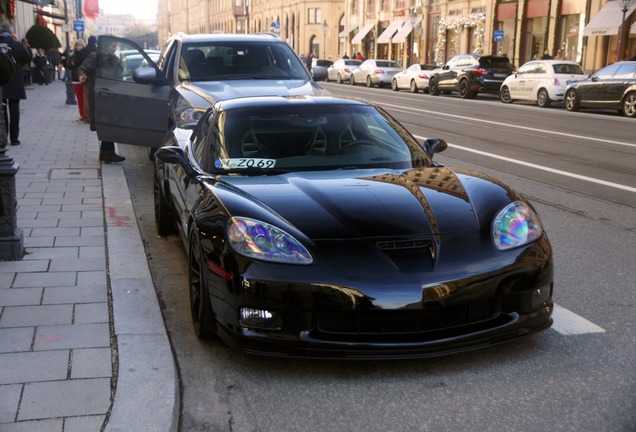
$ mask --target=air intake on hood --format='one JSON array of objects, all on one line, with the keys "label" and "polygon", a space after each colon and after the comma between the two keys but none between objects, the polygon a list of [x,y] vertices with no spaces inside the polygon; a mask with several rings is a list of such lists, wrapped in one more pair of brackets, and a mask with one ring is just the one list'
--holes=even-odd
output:
[{"label": "air intake on hood", "polygon": [[415,273],[425,271],[432,271],[434,264],[434,246],[432,240],[422,239],[408,240],[385,241],[377,243],[377,245],[391,263],[402,273]]}]

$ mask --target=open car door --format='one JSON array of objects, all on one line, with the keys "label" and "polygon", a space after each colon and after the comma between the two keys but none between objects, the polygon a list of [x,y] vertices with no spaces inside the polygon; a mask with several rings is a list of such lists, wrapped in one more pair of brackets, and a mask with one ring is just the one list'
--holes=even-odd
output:
[{"label": "open car door", "polygon": [[[95,82],[95,124],[99,140],[151,147],[160,147],[167,128],[166,120],[168,108],[167,104],[170,87],[160,70],[144,50],[132,41],[112,36],[99,36],[96,77]],[[117,56],[118,64],[114,66],[112,61],[107,62],[102,54],[112,44],[116,44],[115,56]],[[134,80],[134,75],[143,75],[147,79]]]}]

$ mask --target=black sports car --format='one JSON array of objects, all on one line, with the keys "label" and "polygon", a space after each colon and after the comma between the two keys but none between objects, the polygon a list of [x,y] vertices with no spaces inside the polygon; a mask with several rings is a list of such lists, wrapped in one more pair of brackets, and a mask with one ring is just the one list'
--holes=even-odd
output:
[{"label": "black sports car", "polygon": [[428,139],[421,143],[380,107],[357,99],[323,96],[241,98],[219,102],[204,114],[191,133],[179,129],[155,155],[155,203],[157,231],[163,235],[177,228],[188,250],[190,302],[195,330],[200,337],[218,335],[229,344],[250,353],[280,356],[347,358],[423,357],[487,346],[546,329],[552,324],[553,261],[550,243],[531,204],[500,181],[483,174],[461,169],[452,169],[433,162],[432,155],[447,148],[444,140]]}]

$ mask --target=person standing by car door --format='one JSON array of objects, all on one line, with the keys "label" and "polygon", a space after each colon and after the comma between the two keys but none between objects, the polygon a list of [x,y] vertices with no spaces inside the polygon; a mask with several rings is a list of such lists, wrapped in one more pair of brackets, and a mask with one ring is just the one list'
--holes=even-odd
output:
[{"label": "person standing by car door", "polygon": [[[95,132],[95,81],[97,72],[97,65],[99,64],[100,78],[121,79],[123,74],[123,68],[118,57],[115,53],[117,48],[117,42],[109,42],[100,50],[90,53],[78,68],[78,73],[79,81],[88,84],[88,105],[84,107],[90,119],[90,129]],[[114,142],[106,141],[100,141],[100,147],[99,160],[107,163],[124,161],[126,158],[115,153]]]},{"label": "person standing by car door", "polygon": [[2,88],[2,98],[3,102],[6,106],[4,113],[5,124],[10,140],[11,145],[19,145],[20,119],[20,100],[26,99],[26,94],[23,77],[23,65],[31,63],[31,53],[24,46],[21,42],[16,39],[12,33],[13,29],[10,23],[0,23],[0,45],[5,45],[9,51],[15,62],[15,72],[11,78]]}]

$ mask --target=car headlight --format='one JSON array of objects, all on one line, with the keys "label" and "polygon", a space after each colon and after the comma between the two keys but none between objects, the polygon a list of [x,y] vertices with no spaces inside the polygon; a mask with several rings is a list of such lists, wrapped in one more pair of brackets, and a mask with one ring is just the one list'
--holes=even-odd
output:
[{"label": "car headlight", "polygon": [[492,225],[492,233],[495,246],[500,250],[505,250],[525,245],[538,239],[542,234],[542,229],[537,215],[532,209],[522,202],[515,201],[501,210],[494,219]]},{"label": "car headlight", "polygon": [[180,128],[184,128],[188,125],[192,126],[196,124],[206,111],[192,107],[188,107],[181,110],[178,114],[178,125]]},{"label": "car headlight", "polygon": [[313,258],[306,248],[292,236],[279,228],[264,222],[246,218],[234,217],[229,220],[227,231],[230,246],[238,253],[247,257],[265,261],[294,264],[313,264]]}]

